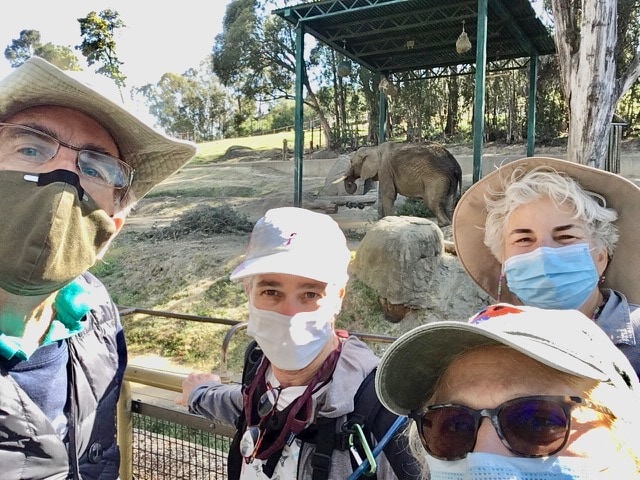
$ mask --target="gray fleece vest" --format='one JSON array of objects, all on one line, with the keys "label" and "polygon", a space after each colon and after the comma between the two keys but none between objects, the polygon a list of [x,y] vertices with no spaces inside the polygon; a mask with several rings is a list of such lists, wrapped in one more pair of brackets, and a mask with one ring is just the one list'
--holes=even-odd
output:
[{"label": "gray fleece vest", "polygon": [[126,348],[117,310],[101,283],[88,273],[82,277],[95,291],[96,307],[87,314],[85,326],[82,332],[68,339],[69,359],[67,366],[69,384],[66,409],[69,431],[65,441],[60,440],[48,419],[4,369],[0,369],[0,478],[5,480],[40,479],[89,479],[112,480],[118,478],[119,452],[116,442],[116,407],[126,361]]}]

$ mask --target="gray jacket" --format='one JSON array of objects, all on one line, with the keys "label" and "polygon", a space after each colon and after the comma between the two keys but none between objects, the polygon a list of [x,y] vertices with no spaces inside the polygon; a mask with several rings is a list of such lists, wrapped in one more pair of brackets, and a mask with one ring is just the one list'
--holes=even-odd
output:
[{"label": "gray jacket", "polygon": [[607,300],[601,313],[596,322],[609,336],[612,341],[627,357],[640,378],[640,333],[640,310],[637,305],[628,303],[626,297],[621,293],[617,291],[605,288],[604,292],[607,297]]},{"label": "gray jacket", "polygon": [[[346,420],[346,416],[354,410],[354,397],[362,381],[377,365],[379,360],[368,346],[355,337],[349,337],[343,344],[342,351],[336,366],[331,383],[318,400],[318,417],[337,418],[336,426],[337,433]],[[234,426],[242,410],[242,398],[241,386],[237,384],[229,385],[214,382],[200,386],[191,393],[189,400],[190,410],[220,423]],[[332,463],[328,480],[345,480],[353,471],[349,450],[333,450]],[[316,445],[304,442],[300,455],[298,470],[301,474],[298,478],[302,480],[311,480],[312,476],[311,462]],[[376,459],[378,464],[377,479],[393,480],[397,478],[383,452]],[[406,456],[407,463],[414,463],[413,459],[407,451],[398,453]]]},{"label": "gray jacket", "polygon": [[50,421],[4,369],[0,369],[0,460],[2,480],[43,479],[90,479],[113,480],[119,477],[119,451],[116,441],[116,407],[126,363],[126,346],[118,312],[103,285],[89,273],[81,277],[92,290],[91,298],[95,307],[87,314],[83,330],[78,334],[67,339],[69,358],[67,366],[69,385],[67,403],[68,434],[65,442],[59,439]]}]

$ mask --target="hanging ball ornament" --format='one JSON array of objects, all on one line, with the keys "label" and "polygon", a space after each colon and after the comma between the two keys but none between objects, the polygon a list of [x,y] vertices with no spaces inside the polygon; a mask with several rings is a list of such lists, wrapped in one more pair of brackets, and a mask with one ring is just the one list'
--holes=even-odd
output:
[{"label": "hanging ball ornament", "polygon": [[339,77],[344,77],[348,76],[351,72],[351,63],[346,60],[342,60],[338,65],[337,69],[337,73]]},{"label": "hanging ball ornament", "polygon": [[463,22],[462,32],[459,36],[456,42],[456,50],[458,54],[463,54],[470,50],[472,46],[467,34],[464,28],[464,20]]}]

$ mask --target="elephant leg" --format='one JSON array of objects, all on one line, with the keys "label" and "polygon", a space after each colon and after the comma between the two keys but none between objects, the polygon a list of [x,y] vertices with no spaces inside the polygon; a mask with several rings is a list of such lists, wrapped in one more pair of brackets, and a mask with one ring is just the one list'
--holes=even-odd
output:
[{"label": "elephant leg", "polygon": [[[382,207],[382,217],[394,215],[394,205],[397,195],[396,189],[385,188],[380,189],[380,196]],[[378,188],[381,188],[380,184]]]},{"label": "elephant leg", "polygon": [[454,192],[447,195],[445,207],[445,212],[450,221],[452,219],[456,204],[456,197],[457,195],[455,191]]},{"label": "elephant leg", "polygon": [[447,226],[451,224],[451,221],[445,212],[444,205],[442,204],[438,204],[435,209],[434,213],[436,216],[438,226],[441,227]]},{"label": "elephant leg", "polygon": [[432,188],[424,194],[423,200],[426,207],[430,209],[436,217],[438,226],[443,227],[451,224],[451,218],[446,214],[447,190],[449,189],[441,188]]},{"label": "elephant leg", "polygon": [[367,178],[364,182],[363,189],[363,194],[365,194],[370,191],[373,187],[374,182],[371,178]]}]

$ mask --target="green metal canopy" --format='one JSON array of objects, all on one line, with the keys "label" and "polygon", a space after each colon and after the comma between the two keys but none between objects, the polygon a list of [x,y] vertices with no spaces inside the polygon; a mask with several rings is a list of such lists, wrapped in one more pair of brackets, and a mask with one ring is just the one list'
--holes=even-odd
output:
[{"label": "green metal canopy", "polygon": [[[322,42],[372,71],[387,75],[403,72],[475,63],[477,51],[473,48],[464,54],[458,54],[455,48],[456,41],[464,26],[472,45],[476,45],[477,34],[478,0],[326,0],[301,4],[272,12],[296,26],[303,24],[306,32]],[[555,53],[555,45],[551,34],[538,18],[529,0],[488,0],[486,58],[490,63]]]},{"label": "green metal canopy", "polygon": [[[456,67],[455,74],[476,74],[474,111],[482,113],[474,115],[474,183],[481,177],[482,140],[484,132],[484,88],[486,72],[529,66],[530,81],[527,155],[533,155],[535,132],[535,99],[538,56],[556,53],[552,34],[536,15],[529,0],[324,0],[307,2],[272,11],[296,27],[296,141],[294,147],[294,159],[296,163],[296,205],[300,207],[301,195],[303,138],[302,133],[302,74],[304,34],[309,33],[321,42],[367,68],[394,81],[406,81],[452,74],[450,67]],[[460,55],[456,49],[456,41],[464,29],[473,47]],[[386,97],[380,93],[381,117],[386,114]]]}]

